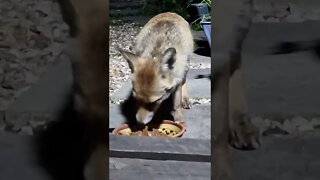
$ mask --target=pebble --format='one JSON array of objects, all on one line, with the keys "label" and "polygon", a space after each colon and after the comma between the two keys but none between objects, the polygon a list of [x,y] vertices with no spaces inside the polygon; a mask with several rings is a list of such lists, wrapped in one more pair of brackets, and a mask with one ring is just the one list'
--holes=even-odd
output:
[{"label": "pebble", "polygon": [[268,119],[263,120],[265,121],[266,126],[271,127],[271,121],[272,120]]},{"label": "pebble", "polygon": [[282,126],[282,130],[283,129],[289,133],[290,134],[292,134],[296,132],[297,130],[296,124],[295,126],[291,121],[287,119],[288,120],[285,120]]},{"label": "pebble", "polygon": [[313,131],[314,130],[314,126],[310,123],[305,123],[307,124],[304,124],[298,127],[298,129],[300,132]]},{"label": "pebble", "polygon": [[30,120],[29,122],[30,126],[34,129],[38,128],[39,126],[43,126],[47,123],[44,121],[40,121]]},{"label": "pebble", "polygon": [[268,17],[270,18],[267,18],[266,22],[272,23],[276,23],[280,22],[280,19],[278,18],[272,17]]},{"label": "pebble", "polygon": [[122,162],[113,160],[114,159],[109,159],[110,166],[111,164],[114,168],[119,170],[124,168],[128,166],[128,165]]},{"label": "pebble", "polygon": [[261,132],[262,132],[271,127],[270,121],[264,120],[263,118],[259,117],[254,117],[253,119],[252,117],[252,122],[255,126],[259,127],[260,131]]},{"label": "pebble", "polygon": [[282,126],[280,122],[276,121],[271,121],[271,128],[281,128]]},{"label": "pebble", "polygon": [[191,98],[189,99],[193,105],[204,104],[211,104],[211,99],[206,98],[196,99]]},{"label": "pebble", "polygon": [[296,126],[296,127],[301,126],[305,124],[308,124],[308,120],[307,120],[304,118],[300,116],[296,117],[295,117],[291,120],[292,124]]},{"label": "pebble", "polygon": [[31,127],[29,126],[26,126],[22,127],[19,133],[21,135],[33,135],[33,131]]},{"label": "pebble", "polygon": [[28,121],[30,118],[31,117],[27,114],[21,114],[23,115],[18,115],[14,121],[15,122],[11,122],[9,123],[14,125],[13,126],[12,131],[17,132],[21,130],[22,128],[23,127],[28,125]]}]

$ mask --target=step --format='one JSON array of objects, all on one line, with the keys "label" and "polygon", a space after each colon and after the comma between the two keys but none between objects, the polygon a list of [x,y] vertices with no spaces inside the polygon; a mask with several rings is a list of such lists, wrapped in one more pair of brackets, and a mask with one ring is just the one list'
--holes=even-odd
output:
[{"label": "step", "polygon": [[[194,98],[211,98],[211,82],[207,79],[194,79],[197,75],[202,74],[209,74],[211,73],[211,69],[190,69],[187,75],[187,87],[189,95],[189,97]],[[131,80],[129,79],[128,81],[124,83],[120,89],[116,92],[114,94],[112,97],[115,99],[126,99],[130,93],[132,86]]]}]

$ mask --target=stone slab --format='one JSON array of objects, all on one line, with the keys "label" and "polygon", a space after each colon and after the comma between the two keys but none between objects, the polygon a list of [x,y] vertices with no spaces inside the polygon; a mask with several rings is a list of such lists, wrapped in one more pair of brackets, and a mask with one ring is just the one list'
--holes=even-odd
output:
[{"label": "stone slab", "polygon": [[199,55],[195,53],[193,53],[190,58],[190,62],[193,63],[199,63],[207,65],[211,64],[211,57]]},{"label": "stone slab", "polygon": [[291,116],[319,114],[320,104],[320,78],[319,74],[320,70],[320,66],[319,59],[310,52],[303,52],[281,55],[266,55],[270,48],[280,41],[286,41],[309,40],[320,38],[320,21],[297,23],[259,23],[253,24],[252,28],[249,33],[244,45],[243,52],[243,58],[245,70],[245,78],[250,112],[255,116],[275,116],[278,114]]},{"label": "stone slab", "polygon": [[199,30],[201,31],[192,31],[193,36],[194,40],[203,41],[207,41],[205,34],[203,30]]},{"label": "stone slab", "polygon": [[11,122],[21,118],[22,115],[24,119],[27,118],[32,118],[33,116],[50,114],[48,115],[55,115],[59,111],[66,100],[65,96],[68,92],[71,87],[72,83],[72,79],[71,66],[69,61],[62,61],[61,63],[54,66],[45,73],[41,79],[27,91],[22,94],[5,112],[5,120]]},{"label": "stone slab", "polygon": [[[197,105],[190,109],[184,109],[184,115],[186,127],[186,131],[182,137],[183,138],[207,139],[211,139],[211,106],[209,105]],[[120,124],[124,123],[124,118],[121,114],[119,109],[119,105],[111,104],[109,104],[109,116],[110,114],[109,123],[109,127],[111,128],[115,128],[115,127],[120,125]]]}]

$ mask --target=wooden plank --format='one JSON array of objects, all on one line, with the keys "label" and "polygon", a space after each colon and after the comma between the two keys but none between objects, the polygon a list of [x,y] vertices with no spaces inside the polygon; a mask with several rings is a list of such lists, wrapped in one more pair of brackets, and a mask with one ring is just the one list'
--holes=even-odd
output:
[{"label": "wooden plank", "polygon": [[211,164],[203,162],[193,162],[171,161],[163,161],[151,160],[137,159],[115,158],[109,158],[109,180],[131,180],[148,179],[156,180],[160,179],[181,180],[211,180]]},{"label": "wooden plank", "polygon": [[196,139],[180,138],[152,137],[134,137],[120,136],[116,136],[109,134],[109,157],[132,158],[144,159],[161,160],[191,161],[198,162],[211,162],[211,141],[209,140]]}]

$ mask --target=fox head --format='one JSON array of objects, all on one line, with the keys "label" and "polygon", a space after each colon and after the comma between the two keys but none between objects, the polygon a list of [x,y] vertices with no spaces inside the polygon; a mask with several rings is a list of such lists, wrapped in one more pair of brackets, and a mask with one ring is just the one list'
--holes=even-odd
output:
[{"label": "fox head", "polygon": [[146,58],[139,55],[135,54],[122,50],[118,48],[123,56],[127,61],[132,73],[132,93],[138,104],[138,111],[136,115],[136,119],[140,122],[146,121],[150,121],[151,119],[146,120],[146,117],[153,114],[159,107],[162,102],[170,96],[175,89],[176,89],[177,85],[181,83],[182,79],[175,76],[174,69],[176,62],[176,48],[169,48],[162,53],[161,55],[154,57],[151,56]]}]

